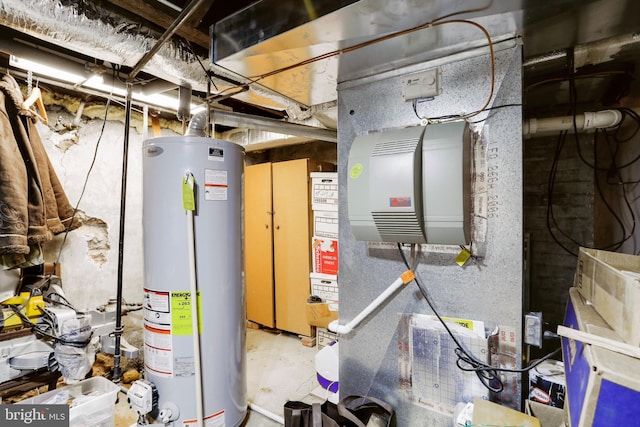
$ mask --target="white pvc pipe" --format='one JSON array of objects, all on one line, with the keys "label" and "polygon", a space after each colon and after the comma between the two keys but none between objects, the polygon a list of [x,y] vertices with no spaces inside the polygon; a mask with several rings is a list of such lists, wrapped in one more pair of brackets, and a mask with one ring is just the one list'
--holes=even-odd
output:
[{"label": "white pvc pipe", "polygon": [[[198,427],[203,427],[204,412],[203,404],[202,370],[200,352],[199,327],[198,316],[197,291],[196,268],[195,249],[194,220],[194,210],[187,209],[187,223],[189,266],[189,272],[191,299],[192,325],[193,345],[196,389],[195,387],[196,412],[197,416],[196,419]],[[189,172],[184,177],[190,185],[192,192],[195,185],[193,175]]]},{"label": "white pvc pipe", "polygon": [[249,403],[249,408],[253,411],[258,413],[272,420],[277,422],[282,425],[284,425],[284,418],[269,411],[261,407],[256,405],[253,403]]},{"label": "white pvc pipe", "polygon": [[345,325],[340,325],[338,320],[335,320],[328,324],[328,329],[333,332],[340,334],[348,334],[363,320],[368,316],[379,306],[384,302],[392,295],[405,283],[402,277],[399,277],[382,293],[366,307],[353,319]]},{"label": "white pvc pipe", "polygon": [[[551,133],[561,131],[574,131],[574,116],[565,116],[561,117],[555,117],[538,119],[534,118],[523,121],[523,136],[529,136],[538,133]],[[607,128],[615,126],[622,120],[622,115],[620,111],[616,110],[603,110],[596,112],[586,112],[575,115],[575,124],[578,131],[585,131],[591,129]]]}]

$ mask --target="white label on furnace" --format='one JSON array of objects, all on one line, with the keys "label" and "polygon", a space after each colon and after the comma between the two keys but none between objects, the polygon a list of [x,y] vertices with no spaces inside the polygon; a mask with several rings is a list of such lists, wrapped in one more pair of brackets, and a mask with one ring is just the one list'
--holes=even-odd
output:
[{"label": "white label on furnace", "polygon": [[227,200],[227,193],[228,189],[227,178],[227,170],[217,170],[205,169],[205,200]]}]

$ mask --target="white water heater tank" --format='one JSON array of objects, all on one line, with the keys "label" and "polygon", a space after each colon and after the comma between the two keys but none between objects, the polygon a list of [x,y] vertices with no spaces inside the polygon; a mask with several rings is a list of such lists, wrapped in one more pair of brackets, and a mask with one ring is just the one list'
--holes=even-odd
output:
[{"label": "white water heater tank", "polygon": [[[158,423],[168,419],[175,426],[194,427],[198,416],[197,399],[202,399],[204,426],[236,427],[242,423],[247,412],[245,342],[245,314],[242,239],[242,217],[244,148],[225,141],[201,137],[181,136],[156,138],[145,141],[143,148],[143,219],[144,245],[144,358],[146,379],[155,384],[158,392],[158,410],[150,415]],[[191,308],[189,245],[194,244],[198,293],[202,389],[203,395],[197,396]],[[194,241],[189,241],[186,212],[183,207],[182,186],[185,173],[193,174],[195,181]]]}]

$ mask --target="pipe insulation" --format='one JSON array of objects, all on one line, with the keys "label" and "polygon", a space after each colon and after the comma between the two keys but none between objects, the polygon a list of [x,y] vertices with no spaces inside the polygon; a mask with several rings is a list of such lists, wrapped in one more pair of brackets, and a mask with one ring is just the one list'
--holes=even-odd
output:
[{"label": "pipe insulation", "polygon": [[[140,25],[132,22],[116,21],[115,17],[97,9],[91,17],[80,13],[77,7],[56,1],[42,0],[0,0],[0,24],[53,44],[85,54],[111,63],[133,67],[140,59],[157,44],[157,39],[145,34],[144,28],[139,28],[135,31],[130,28]],[[190,83],[192,87],[204,89],[206,85],[206,78],[196,58],[189,52],[172,43],[166,43],[159,49],[144,69],[151,74],[179,85],[185,82]]]},{"label": "pipe insulation", "polygon": [[[523,134],[525,137],[537,134],[547,134],[562,131],[574,131],[574,116],[564,116],[560,117],[544,118],[539,119],[533,118],[523,121]],[[622,113],[617,110],[604,110],[595,112],[586,112],[575,115],[575,128],[580,132],[582,132],[593,129],[609,128],[618,125],[622,119]]]},{"label": "pipe insulation", "polygon": [[[141,70],[177,86],[188,84],[196,91],[205,92],[208,80],[197,59],[190,51],[172,42],[157,45],[160,37],[154,37],[149,29],[143,27],[138,23],[126,20],[93,3],[81,2],[85,8],[81,10],[77,5],[78,1],[63,2],[47,0],[0,0],[0,24],[38,39],[113,64],[132,67],[144,62],[146,66],[136,68],[136,72]],[[251,86],[250,91],[270,108],[286,110],[289,117],[297,117],[302,106],[297,102],[258,83]],[[213,78],[219,77],[221,86],[228,86],[228,79],[249,81],[226,68],[212,65]],[[45,56],[55,56],[51,52],[35,45]],[[20,42],[12,38],[9,43],[15,44]],[[87,7],[91,7],[90,17],[86,11]],[[184,15],[190,12],[183,9]],[[183,19],[173,25],[179,25]]]}]

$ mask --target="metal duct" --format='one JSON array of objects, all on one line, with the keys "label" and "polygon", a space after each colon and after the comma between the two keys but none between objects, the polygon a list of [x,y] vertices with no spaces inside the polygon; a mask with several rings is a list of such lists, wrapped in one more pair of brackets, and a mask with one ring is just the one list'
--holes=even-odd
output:
[{"label": "metal duct", "polygon": [[207,137],[206,127],[208,120],[208,112],[209,111],[205,110],[195,114],[192,118],[190,122],[187,130],[184,136],[192,136]]},{"label": "metal duct", "polygon": [[337,142],[337,133],[335,130],[318,128],[266,118],[247,115],[241,113],[220,111],[214,110],[212,113],[212,123],[234,127],[263,130],[288,135],[292,135],[324,141],[331,142]]}]

